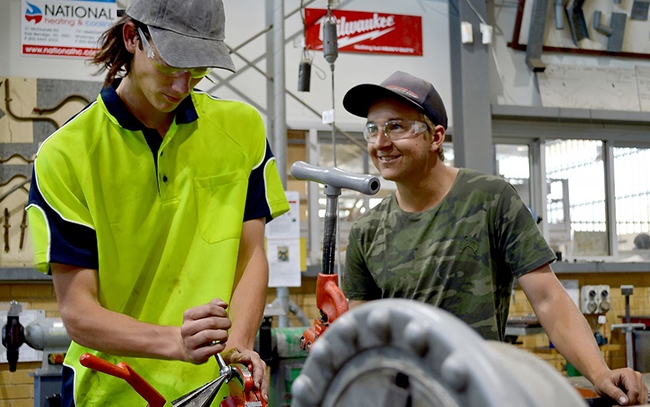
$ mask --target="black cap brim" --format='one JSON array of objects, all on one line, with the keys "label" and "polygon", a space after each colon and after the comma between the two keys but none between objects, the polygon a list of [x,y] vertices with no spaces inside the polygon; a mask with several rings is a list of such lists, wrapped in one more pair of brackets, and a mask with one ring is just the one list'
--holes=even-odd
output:
[{"label": "black cap brim", "polygon": [[376,84],[362,84],[354,87],[349,90],[344,97],[343,101],[343,105],[346,110],[352,114],[357,116],[366,118],[370,107],[379,100],[389,98],[393,98],[404,101],[412,105],[420,111],[424,112],[423,107],[415,101],[407,97],[400,93]]}]

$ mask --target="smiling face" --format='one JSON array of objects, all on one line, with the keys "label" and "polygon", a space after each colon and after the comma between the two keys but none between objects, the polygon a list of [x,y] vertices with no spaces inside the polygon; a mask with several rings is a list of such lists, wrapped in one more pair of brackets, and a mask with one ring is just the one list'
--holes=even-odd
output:
[{"label": "smiling face", "polygon": [[[415,183],[427,176],[430,170],[437,162],[438,139],[434,136],[441,126],[422,132],[414,137],[392,141],[384,135],[383,126],[385,122],[392,120],[423,121],[423,114],[406,102],[392,98],[380,100],[372,104],[368,112],[367,122],[375,124],[381,128],[379,135],[374,142],[368,142],[367,150],[374,164],[384,178],[398,183],[407,184]],[[442,135],[444,140],[444,129]]]}]

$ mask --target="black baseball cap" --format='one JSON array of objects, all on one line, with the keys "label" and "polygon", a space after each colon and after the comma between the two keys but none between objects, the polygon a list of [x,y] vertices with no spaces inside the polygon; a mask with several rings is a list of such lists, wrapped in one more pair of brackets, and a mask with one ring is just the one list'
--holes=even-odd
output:
[{"label": "black baseball cap", "polygon": [[413,105],[423,112],[435,125],[442,125],[446,130],[448,122],[445,106],[440,96],[432,84],[424,80],[404,72],[397,71],[379,85],[373,84],[360,84],[350,89],[343,98],[343,106],[348,112],[361,117],[367,117],[370,106],[377,101],[384,98],[397,98]]}]

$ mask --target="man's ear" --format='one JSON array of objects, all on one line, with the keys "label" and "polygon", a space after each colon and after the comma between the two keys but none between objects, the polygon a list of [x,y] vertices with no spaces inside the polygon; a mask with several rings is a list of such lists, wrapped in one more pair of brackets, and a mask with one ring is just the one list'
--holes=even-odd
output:
[{"label": "man's ear", "polygon": [[139,38],[137,32],[136,25],[132,22],[126,22],[123,27],[123,39],[125,47],[129,52],[135,54],[135,48],[139,46]]},{"label": "man's ear", "polygon": [[445,139],[445,128],[441,125],[436,125],[433,129],[431,133],[430,150],[437,153],[437,152],[441,147]]}]

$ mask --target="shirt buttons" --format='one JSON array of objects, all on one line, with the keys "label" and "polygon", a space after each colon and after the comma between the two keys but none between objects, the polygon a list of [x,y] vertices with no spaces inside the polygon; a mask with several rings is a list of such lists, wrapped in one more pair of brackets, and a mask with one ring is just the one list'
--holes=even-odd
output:
[{"label": "shirt buttons", "polygon": [[164,174],[162,178],[163,182],[167,182],[168,181],[168,177],[165,175]]}]

